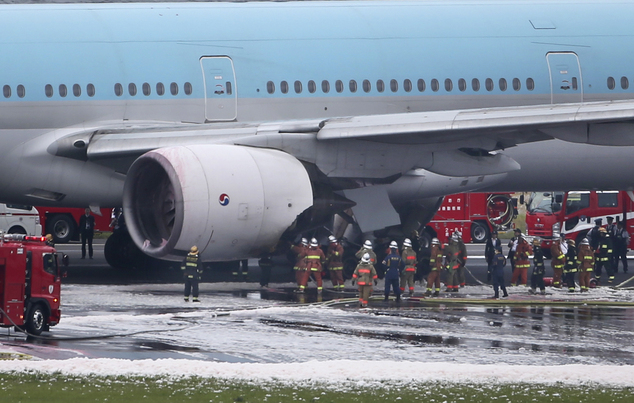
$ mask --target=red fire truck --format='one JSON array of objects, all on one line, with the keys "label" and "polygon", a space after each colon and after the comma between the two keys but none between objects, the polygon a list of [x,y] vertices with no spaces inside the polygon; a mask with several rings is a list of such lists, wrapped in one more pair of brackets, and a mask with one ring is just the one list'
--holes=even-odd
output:
[{"label": "red fire truck", "polygon": [[38,237],[15,234],[0,235],[0,299],[2,306],[0,313],[0,327],[6,327],[17,326],[31,334],[38,335],[42,332],[59,323],[61,314],[60,305],[61,271],[55,249],[47,244],[44,237]]},{"label": "red fire truck", "polygon": [[461,193],[445,197],[443,202],[436,214],[426,227],[425,232],[439,238],[442,243],[446,243],[456,229],[461,232],[464,242],[484,243],[493,229],[502,230],[508,230],[517,214],[516,201],[507,193]]},{"label": "red fire truck", "polygon": [[[72,240],[79,240],[79,234],[78,225],[80,217],[84,214],[85,208],[69,208],[47,207],[40,206],[36,207],[40,216],[40,221],[43,231],[42,235],[51,234],[55,243],[66,243]],[[111,209],[103,208],[99,210],[99,214],[91,213],[95,218],[95,231],[109,231],[113,230],[109,226],[111,222]]]},{"label": "red fire truck", "polygon": [[[625,227],[629,234],[633,234],[634,228],[634,194],[630,191],[571,191],[567,192],[536,192],[531,194],[527,203],[526,222],[528,235],[543,238],[542,247],[549,247],[553,237],[559,237],[562,232],[568,239],[572,239],[579,243],[594,225],[594,220],[601,218],[604,228],[607,224],[607,217],[613,217],[615,224],[618,219],[625,222]],[[633,241],[634,237],[630,237],[630,249],[634,246]]]}]

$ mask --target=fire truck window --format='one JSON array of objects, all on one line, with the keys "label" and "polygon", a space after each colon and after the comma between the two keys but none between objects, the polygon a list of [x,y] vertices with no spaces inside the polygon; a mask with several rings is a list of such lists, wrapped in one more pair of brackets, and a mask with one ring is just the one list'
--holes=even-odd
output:
[{"label": "fire truck window", "polygon": [[608,193],[599,193],[598,191],[597,195],[598,201],[598,207],[618,207],[618,193],[614,192]]},{"label": "fire truck window", "polygon": [[570,214],[582,209],[589,207],[590,203],[590,193],[582,193],[570,192],[567,199],[565,208],[566,214]]},{"label": "fire truck window", "polygon": [[57,262],[54,255],[52,254],[46,253],[48,254],[43,254],[43,267],[45,271],[51,274],[56,275],[58,271],[57,268]]}]

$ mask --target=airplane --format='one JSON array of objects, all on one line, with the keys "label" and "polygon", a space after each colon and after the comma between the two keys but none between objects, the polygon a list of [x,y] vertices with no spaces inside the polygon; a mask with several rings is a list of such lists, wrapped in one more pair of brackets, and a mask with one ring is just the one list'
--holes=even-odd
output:
[{"label": "airplane", "polygon": [[204,261],[226,261],[261,256],[309,229],[332,223],[334,217],[366,234],[389,227],[407,234],[431,218],[446,194],[470,191],[527,191],[543,189],[633,189],[634,99],[632,1],[525,1],[521,0],[399,1],[343,1],[1,5],[0,14],[4,34],[0,42],[0,168],[0,202],[75,207],[123,207],[131,240],[149,257],[178,261],[196,244]]}]

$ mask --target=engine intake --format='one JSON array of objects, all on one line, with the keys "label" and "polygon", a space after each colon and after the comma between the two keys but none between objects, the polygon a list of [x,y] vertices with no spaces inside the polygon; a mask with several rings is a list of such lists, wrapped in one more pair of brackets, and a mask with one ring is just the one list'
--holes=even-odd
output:
[{"label": "engine intake", "polygon": [[125,183],[123,203],[127,226],[133,240],[142,251],[151,256],[164,259],[180,260],[194,244],[199,248],[203,261],[228,261],[254,256],[275,246],[283,232],[295,222],[297,216],[313,204],[313,194],[309,177],[304,167],[297,159],[281,151],[230,145],[198,145],[163,148],[148,152],[137,159],[129,169]]}]

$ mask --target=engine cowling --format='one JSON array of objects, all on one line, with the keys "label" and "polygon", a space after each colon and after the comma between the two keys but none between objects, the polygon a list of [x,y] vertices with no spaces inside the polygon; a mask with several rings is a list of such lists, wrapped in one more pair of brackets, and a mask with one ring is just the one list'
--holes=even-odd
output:
[{"label": "engine cowling", "polygon": [[195,245],[200,249],[201,258],[206,261],[228,261],[254,256],[275,246],[283,232],[294,223],[298,215],[313,204],[313,194],[308,173],[297,159],[281,151],[230,145],[198,145],[163,148],[148,152],[137,159],[129,169],[125,183],[123,203],[128,229],[134,241],[145,254],[162,259],[179,260]]}]

